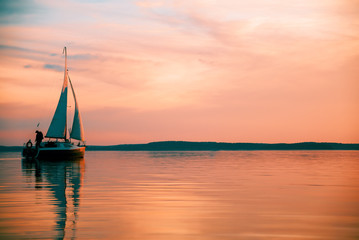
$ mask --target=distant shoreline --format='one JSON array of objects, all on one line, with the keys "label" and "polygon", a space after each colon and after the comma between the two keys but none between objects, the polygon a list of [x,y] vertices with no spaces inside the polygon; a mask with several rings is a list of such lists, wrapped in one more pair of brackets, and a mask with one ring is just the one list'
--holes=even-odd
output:
[{"label": "distant shoreline", "polygon": [[[355,143],[340,143],[318,142],[283,143],[236,143],[214,142],[199,142],[177,141],[164,141],[160,142],[152,142],[144,144],[131,144],[109,145],[104,146],[94,145],[88,145],[86,150],[89,151],[241,151],[278,150],[359,150],[359,144]],[[20,146],[0,146],[0,152],[11,151],[9,152],[21,151],[22,147]]]},{"label": "distant shoreline", "polygon": [[176,141],[165,141],[163,142],[153,142],[145,144],[126,144],[106,146],[88,146],[87,150],[90,151],[232,151],[255,150],[359,150],[359,144],[328,143],[307,142],[297,143],[236,143],[214,142],[198,142]]}]

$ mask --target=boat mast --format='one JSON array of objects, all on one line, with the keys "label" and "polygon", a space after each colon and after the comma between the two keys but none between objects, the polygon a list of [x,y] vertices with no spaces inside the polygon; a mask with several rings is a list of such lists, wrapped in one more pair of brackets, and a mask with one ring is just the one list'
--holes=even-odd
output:
[{"label": "boat mast", "polygon": [[[64,81],[66,81],[68,73],[66,72],[68,71],[67,68],[67,50],[66,45],[63,50],[63,52],[65,55],[65,62],[64,77]],[[66,142],[67,139],[67,118],[66,116],[65,129],[65,134],[64,138]],[[66,106],[66,112],[67,110],[67,104]]]},{"label": "boat mast", "polygon": [[66,47],[64,47],[63,52],[65,55],[65,60],[64,79],[62,88],[59,100],[49,128],[45,137],[49,138],[62,139],[67,140],[67,106],[68,84],[67,63],[67,51]]}]

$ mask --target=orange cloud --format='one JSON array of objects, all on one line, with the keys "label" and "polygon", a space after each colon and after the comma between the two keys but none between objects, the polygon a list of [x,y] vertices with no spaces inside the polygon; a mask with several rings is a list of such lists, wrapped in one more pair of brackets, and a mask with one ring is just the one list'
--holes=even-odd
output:
[{"label": "orange cloud", "polygon": [[[51,118],[58,98],[62,80],[63,58],[60,51],[65,44],[69,50],[69,70],[83,114],[88,144],[127,142],[144,142],[155,140],[252,141],[258,142],[299,141],[328,141],[359,142],[358,119],[358,75],[357,64],[359,48],[356,41],[359,35],[355,25],[358,10],[352,1],[303,2],[295,0],[290,2],[257,0],[248,2],[228,1],[221,2],[196,0],[190,2],[144,1],[117,3],[113,1],[98,3],[64,3],[38,2],[49,11],[38,15],[33,22],[1,25],[0,65],[1,107],[6,120],[14,119],[14,123],[22,119]],[[25,111],[22,117],[18,110],[5,114],[13,106],[26,108],[30,100],[34,114]],[[65,21],[59,17],[67,8]],[[15,124],[1,129],[17,129]],[[95,136],[102,132],[101,138]]]}]

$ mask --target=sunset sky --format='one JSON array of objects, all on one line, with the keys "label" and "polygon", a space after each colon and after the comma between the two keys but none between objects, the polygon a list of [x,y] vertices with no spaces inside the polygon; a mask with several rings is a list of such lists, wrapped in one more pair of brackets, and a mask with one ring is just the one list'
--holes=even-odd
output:
[{"label": "sunset sky", "polygon": [[[21,145],[30,138],[34,139],[36,126],[40,123],[39,129],[46,133],[60,95],[63,78],[64,58],[61,51],[65,45],[68,50],[68,68],[76,93],[83,119],[86,141],[88,145],[106,144],[141,143],[166,140],[287,143],[307,141],[359,143],[359,0],[217,0],[193,0],[189,1],[163,0],[66,0],[58,1],[36,0],[0,0],[0,145]],[[74,106],[70,103],[69,111],[73,113]]]}]

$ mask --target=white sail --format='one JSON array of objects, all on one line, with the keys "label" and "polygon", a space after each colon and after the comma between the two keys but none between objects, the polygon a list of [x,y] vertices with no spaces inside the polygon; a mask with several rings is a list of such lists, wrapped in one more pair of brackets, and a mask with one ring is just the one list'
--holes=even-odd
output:
[{"label": "white sail", "polygon": [[62,138],[66,139],[67,127],[67,95],[68,89],[67,68],[67,54],[66,47],[64,48],[65,58],[65,63],[64,80],[62,89],[59,101],[52,120],[46,135],[45,137],[52,138]]},{"label": "white sail", "polygon": [[81,116],[79,109],[77,100],[75,94],[73,86],[71,81],[69,77],[69,80],[71,87],[74,99],[75,105],[75,111],[74,116],[73,123],[70,135],[70,138],[82,141],[84,141],[84,133]]}]

